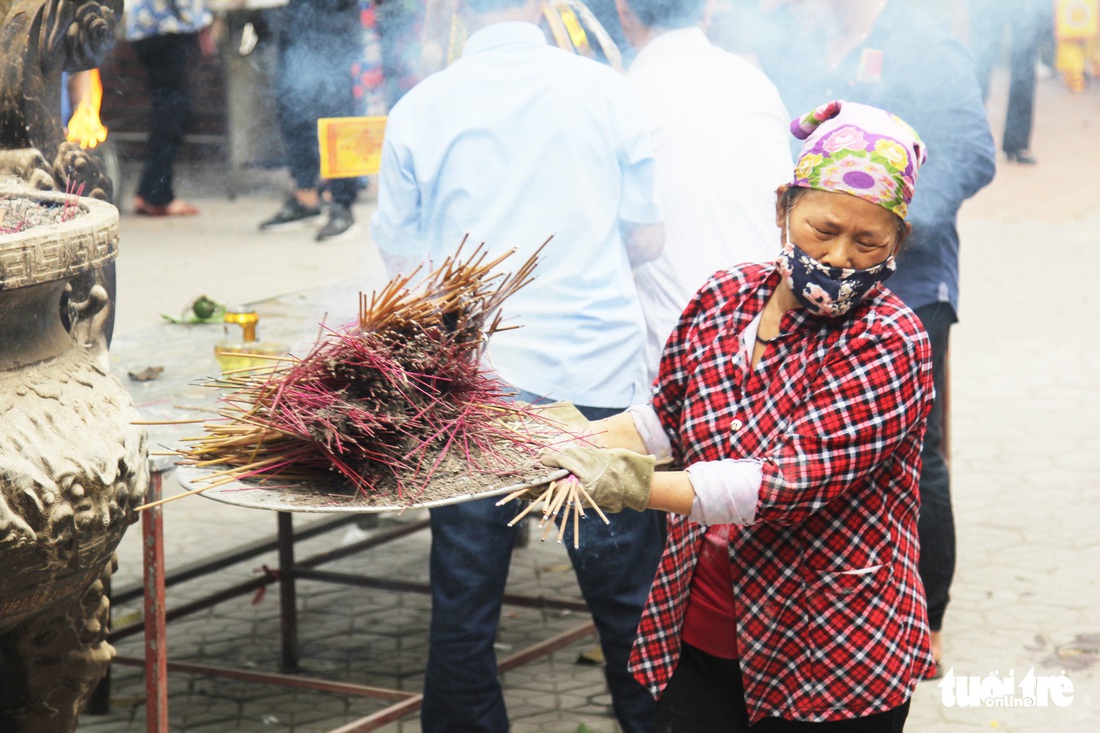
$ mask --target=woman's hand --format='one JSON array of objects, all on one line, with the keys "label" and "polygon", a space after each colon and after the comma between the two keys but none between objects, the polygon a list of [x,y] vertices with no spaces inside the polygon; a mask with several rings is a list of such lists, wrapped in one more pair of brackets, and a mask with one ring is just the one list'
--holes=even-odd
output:
[{"label": "woman's hand", "polygon": [[640,512],[648,507],[655,464],[654,456],[641,454],[620,448],[602,449],[572,444],[558,450],[545,450],[539,456],[544,465],[566,469],[576,477],[598,507],[610,513],[620,512],[625,506]]},{"label": "woman's hand", "polygon": [[634,421],[626,411],[601,420],[589,421],[571,402],[561,401],[543,405],[530,405],[522,402],[522,411],[536,416],[548,427],[561,431],[569,439],[553,443],[554,447],[561,449],[568,443],[577,443],[584,446],[600,448],[622,448],[638,453],[647,454],[646,445],[635,426]]}]

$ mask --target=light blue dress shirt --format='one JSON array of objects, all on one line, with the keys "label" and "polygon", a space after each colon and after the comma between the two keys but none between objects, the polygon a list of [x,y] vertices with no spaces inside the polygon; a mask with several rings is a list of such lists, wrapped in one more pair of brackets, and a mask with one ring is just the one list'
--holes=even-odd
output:
[{"label": "light blue dress shirt", "polygon": [[620,221],[650,224],[662,219],[655,199],[653,150],[625,80],[610,68],[550,46],[536,25],[512,22],[492,25],[471,35],[458,62],[421,82],[394,107],[388,121],[380,172],[378,207],[372,221],[372,238],[382,251],[401,258],[415,257],[437,265],[454,252],[465,234],[471,235],[466,254],[483,241],[493,255],[516,248],[500,269],[515,270],[550,236],[554,237],[543,252],[533,281],[503,304],[504,325],[522,326],[493,336],[487,352],[491,367],[507,382],[526,391],[587,406],[624,407],[646,398],[643,315],[620,231]]}]

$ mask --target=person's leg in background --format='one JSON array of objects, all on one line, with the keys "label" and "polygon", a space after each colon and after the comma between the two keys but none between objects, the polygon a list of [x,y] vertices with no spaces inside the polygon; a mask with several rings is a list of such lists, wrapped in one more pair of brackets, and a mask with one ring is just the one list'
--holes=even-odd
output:
[{"label": "person's leg in background", "polygon": [[[323,12],[301,3],[285,6],[279,20],[278,39],[279,46],[276,85],[278,118],[294,189],[283,208],[259,227],[265,231],[275,231],[315,222],[321,214],[320,167],[316,121],[323,117],[346,117],[356,115],[352,66],[362,53],[363,39],[357,3],[351,2],[344,8]],[[358,178],[334,180],[330,186],[332,202],[327,223],[317,232],[317,241],[330,240],[350,233],[355,222],[350,208],[358,192]]]},{"label": "person's leg in background", "polygon": [[1030,141],[1034,116],[1034,107],[1036,88],[1036,67],[1038,62],[1040,35],[1043,26],[1041,12],[1030,0],[1015,0],[1007,10],[1010,33],[1010,86],[1002,148],[1009,160],[1025,164],[1033,164],[1037,162],[1030,151]]},{"label": "person's leg in background", "polygon": [[[509,723],[498,673],[494,646],[499,626],[504,591],[519,527],[506,526],[522,509],[514,502],[497,508],[496,497],[431,509],[430,585],[432,598],[428,659],[425,675],[421,722],[423,733],[507,733]],[[512,399],[537,402],[539,396],[520,391]]]},{"label": "person's leg in background", "polygon": [[[282,89],[278,106],[280,128],[286,152],[287,164],[294,187],[294,194],[302,205],[320,215],[319,174],[319,154],[317,142],[316,120],[304,105],[306,99],[295,87],[280,85]],[[291,56],[299,52],[297,48],[289,52]]]},{"label": "person's leg in background", "polygon": [[[350,21],[329,35],[325,55],[330,83],[326,85],[324,98],[317,108],[316,118],[358,116],[352,67],[362,53],[363,35],[356,12],[354,26]],[[359,178],[338,178],[325,182],[324,187],[331,198],[328,219],[316,235],[317,241],[335,241],[355,235],[358,231],[351,208],[357,198],[360,185]],[[316,149],[316,120],[314,120],[314,146]],[[318,158],[318,175],[320,162]]]},{"label": "person's leg in background", "polygon": [[1040,6],[1038,13],[1040,27],[1038,31],[1039,39],[1038,45],[1039,49],[1038,53],[1041,66],[1042,78],[1050,78],[1053,74],[1055,66],[1055,49],[1054,12],[1053,3],[1043,2]]},{"label": "person's leg in background", "polygon": [[294,189],[280,210],[260,224],[261,231],[279,231],[300,228],[317,222],[321,215],[317,176],[319,167],[316,148],[316,132],[306,111],[307,96],[302,94],[299,78],[303,64],[308,64],[308,50],[303,47],[303,36],[296,31],[296,24],[302,20],[292,13],[291,6],[280,7],[275,17],[277,52],[275,87],[277,120],[288,166]]},{"label": "person's leg in background", "polygon": [[184,134],[192,117],[193,109],[187,76],[189,55],[196,42],[196,34],[164,34],[132,42],[134,52],[146,73],[151,109],[150,129],[145,151],[145,158],[134,201],[136,213],[150,215],[189,215],[199,213],[196,208],[185,202],[176,199],[173,187],[174,164],[183,142]]},{"label": "person's leg in background", "polygon": [[[606,525],[591,514],[582,527],[579,549],[573,549],[573,525],[567,526],[564,539],[583,595],[597,627],[605,662],[605,674],[612,698],[613,707],[623,733],[653,733],[656,702],[648,690],[636,680],[628,670],[628,663],[640,619],[664,548],[666,516],[663,512],[625,510],[609,516],[610,524]],[[621,413],[621,409],[594,408],[577,405],[588,420],[597,420]]]},{"label": "person's leg in background", "polygon": [[1003,44],[1005,25],[1003,15],[1003,9],[999,7],[999,0],[968,0],[969,34],[969,46],[975,62],[975,72],[981,87],[983,100],[988,100],[992,71],[1000,57]]},{"label": "person's leg in background", "polygon": [[491,498],[431,509],[430,581],[432,597],[428,662],[425,670],[424,697],[420,716],[423,733],[506,733],[509,724],[498,674],[494,647],[500,620],[502,602],[517,529],[506,525],[518,512],[516,505],[495,506],[497,499]]},{"label": "person's leg in background", "polygon": [[921,503],[918,524],[920,547],[919,570],[925,589],[934,656],[937,662],[936,674],[941,674],[942,648],[942,628],[956,562],[956,542],[951,497],[950,474],[944,450],[944,397],[946,388],[947,356],[950,329],[956,318],[952,306],[947,303],[937,303],[915,309],[930,339],[933,363],[933,378],[936,395],[928,420],[922,455],[922,465],[919,486]]},{"label": "person's leg in background", "polygon": [[[493,645],[497,634],[505,585],[518,528],[505,526],[519,511],[513,504],[497,508],[492,498],[432,510],[431,584],[432,612],[429,653],[421,718],[424,733],[508,731],[508,719],[499,682]],[[649,511],[640,513],[629,511],[612,516],[610,528],[590,515],[583,528],[579,552],[572,549],[572,526],[567,527],[565,540],[582,591],[598,629],[613,706],[624,733],[650,733],[653,729],[655,702],[648,691],[626,669],[640,616],[663,549],[665,514]],[[591,421],[619,413],[621,409],[576,407]],[[513,398],[535,404],[540,396],[520,391]]]},{"label": "person's leg in background", "polygon": [[414,3],[404,0],[387,0],[377,6],[376,15],[380,35],[382,56],[383,81],[387,104],[390,110],[417,81],[416,66],[417,26],[421,9]]}]

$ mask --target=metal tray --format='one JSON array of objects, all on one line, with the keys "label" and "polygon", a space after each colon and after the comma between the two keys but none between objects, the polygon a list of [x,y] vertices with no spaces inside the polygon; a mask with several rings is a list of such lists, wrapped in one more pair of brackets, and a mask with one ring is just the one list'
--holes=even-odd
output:
[{"label": "metal tray", "polygon": [[[361,496],[332,496],[332,503],[324,503],[317,493],[324,493],[325,485],[319,482],[280,482],[236,481],[214,488],[207,488],[203,480],[216,471],[217,467],[201,468],[190,466],[179,466],[176,471],[177,481],[187,490],[202,490],[201,496],[230,505],[274,511],[304,513],[376,513],[399,512],[408,509],[440,507],[492,496],[502,496],[517,490],[542,485],[569,475],[567,470],[546,468],[546,473],[530,480],[475,493],[458,494],[443,499],[407,504],[395,504],[369,503]],[[347,491],[346,486],[335,481],[330,485],[335,490]]]}]

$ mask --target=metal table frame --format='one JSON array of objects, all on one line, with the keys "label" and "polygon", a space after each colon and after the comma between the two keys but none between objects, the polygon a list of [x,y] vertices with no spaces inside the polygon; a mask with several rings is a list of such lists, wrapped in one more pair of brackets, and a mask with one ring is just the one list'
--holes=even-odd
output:
[{"label": "metal table frame", "polygon": [[[113,604],[144,597],[143,620],[112,630],[109,639],[112,643],[143,631],[145,642],[144,658],[115,657],[114,664],[144,667],[146,677],[147,733],[168,733],[168,672],[204,675],[351,696],[361,696],[391,701],[385,708],[334,730],[329,733],[366,733],[419,711],[423,696],[413,692],[309,678],[292,673],[299,668],[299,658],[296,580],[301,579],[401,592],[430,593],[429,584],[320,570],[316,567],[381,545],[427,528],[428,520],[397,527],[359,541],[296,561],[293,547],[296,541],[321,535],[355,521],[361,515],[349,514],[315,522],[296,532],[291,512],[277,511],[277,533],[273,538],[255,542],[228,553],[166,573],[164,559],[162,506],[142,512],[143,585],[112,593]],[[167,654],[167,623],[244,594],[253,593],[274,584],[278,586],[280,598],[281,644],[281,673],[252,671],[207,665],[169,662]],[[257,578],[236,584],[169,611],[165,601],[166,587],[216,571],[276,549],[278,568]],[[587,621],[498,661],[499,672],[509,671],[597,633],[593,622]],[[504,604],[587,612],[585,602],[505,594]],[[163,470],[153,470],[148,500],[155,501],[162,497]]]}]

